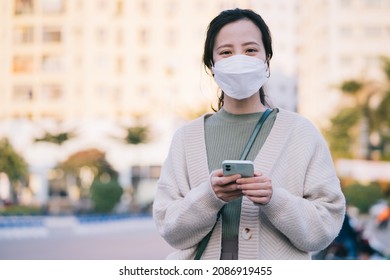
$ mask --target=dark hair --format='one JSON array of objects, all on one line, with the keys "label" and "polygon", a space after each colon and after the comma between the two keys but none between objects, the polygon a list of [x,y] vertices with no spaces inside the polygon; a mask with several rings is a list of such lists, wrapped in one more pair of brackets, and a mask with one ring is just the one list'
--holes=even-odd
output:
[{"label": "dark hair", "polygon": [[[253,22],[259,29],[262,35],[262,39],[264,46],[266,54],[266,61],[269,69],[269,63],[271,58],[273,54],[272,47],[272,41],[270,32],[268,27],[260,15],[251,10],[247,9],[241,9],[237,8],[235,9],[227,10],[223,11],[211,21],[208,27],[204,47],[203,60],[204,66],[211,70],[214,63],[213,58],[213,51],[216,37],[220,30],[227,24],[243,19],[247,19]],[[218,111],[223,106],[224,100],[224,95],[223,90],[219,98],[218,107]],[[259,92],[262,104],[266,105],[264,89],[260,88]]]}]

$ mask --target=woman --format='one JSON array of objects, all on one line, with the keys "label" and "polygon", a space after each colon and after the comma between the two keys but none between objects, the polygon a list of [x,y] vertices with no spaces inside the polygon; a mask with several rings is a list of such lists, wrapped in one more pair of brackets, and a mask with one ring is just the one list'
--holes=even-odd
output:
[{"label": "woman", "polygon": [[309,121],[294,113],[275,107],[262,126],[246,159],[254,161],[254,177],[245,178],[238,174],[224,176],[221,167],[222,161],[238,159],[256,124],[268,106],[263,87],[269,75],[269,66],[272,55],[271,37],[267,26],[259,15],[250,10],[235,9],[221,12],[209,25],[205,43],[203,61],[222,91],[218,111],[214,114],[207,114],[191,122],[178,130],[173,137],[169,153],[163,165],[153,208],[154,218],[159,232],[170,245],[179,250],[169,255],[169,259],[194,259],[201,242],[210,231],[211,237],[201,258],[206,259],[310,259],[312,251],[318,251],[328,246],[337,235],[342,225],[345,212],[345,202],[327,145],[318,131]]}]

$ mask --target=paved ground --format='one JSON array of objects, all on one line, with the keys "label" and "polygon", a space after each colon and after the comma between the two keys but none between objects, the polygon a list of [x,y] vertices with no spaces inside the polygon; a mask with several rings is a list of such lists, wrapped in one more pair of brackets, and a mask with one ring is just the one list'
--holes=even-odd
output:
[{"label": "paved ground", "polygon": [[[73,217],[54,217],[35,220],[31,218],[21,223],[19,218],[15,223],[0,217],[0,260],[128,260],[162,260],[173,250],[158,234],[153,221],[151,217],[138,217],[102,220],[80,220]],[[386,254],[390,254],[390,221],[386,226],[380,229],[373,223],[367,224],[367,233],[371,244],[377,250]]]},{"label": "paved ground", "polygon": [[151,218],[136,218],[114,221],[80,224],[71,218],[57,218],[46,222],[44,227],[25,229],[24,233],[18,228],[10,229],[0,229],[0,259],[5,260],[37,259],[40,260],[98,260],[102,259],[115,260],[143,260],[164,259],[168,253],[173,251],[158,234]]}]

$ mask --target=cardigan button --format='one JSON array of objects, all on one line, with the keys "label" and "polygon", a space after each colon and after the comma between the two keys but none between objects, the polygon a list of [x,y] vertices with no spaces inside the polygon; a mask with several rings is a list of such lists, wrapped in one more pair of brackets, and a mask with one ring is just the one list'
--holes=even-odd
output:
[{"label": "cardigan button", "polygon": [[249,240],[252,236],[252,233],[250,229],[249,228],[246,228],[242,229],[241,233],[241,237],[245,240]]}]

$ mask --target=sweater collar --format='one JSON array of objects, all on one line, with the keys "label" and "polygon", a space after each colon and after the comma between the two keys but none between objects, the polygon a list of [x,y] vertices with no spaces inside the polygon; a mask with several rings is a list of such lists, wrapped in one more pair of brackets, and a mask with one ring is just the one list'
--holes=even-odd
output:
[{"label": "sweater collar", "polygon": [[215,116],[220,119],[224,121],[236,123],[236,122],[240,122],[241,123],[246,122],[251,123],[258,120],[260,118],[263,113],[264,112],[260,112],[245,114],[233,114],[228,112],[224,109],[223,108],[216,112]]}]

